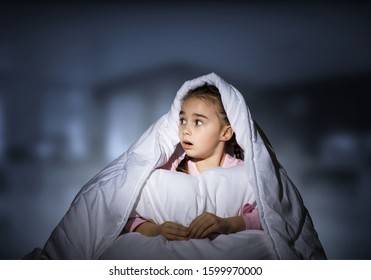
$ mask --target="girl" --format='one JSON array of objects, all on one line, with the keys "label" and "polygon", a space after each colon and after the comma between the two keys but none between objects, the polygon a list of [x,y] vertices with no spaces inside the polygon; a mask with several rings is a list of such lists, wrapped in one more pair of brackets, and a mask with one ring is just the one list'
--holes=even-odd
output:
[{"label": "girl", "polygon": [[[144,132],[140,138],[125,152],[83,186],[72,202],[67,212],[51,234],[44,247],[27,256],[31,258],[66,259],[99,259],[112,249],[120,257],[130,259],[137,250],[149,257],[156,257],[160,248],[164,258],[187,258],[191,259],[232,258],[257,259],[261,258],[292,259],[322,259],[326,257],[310,216],[297,189],[277,159],[270,144],[251,116],[244,99],[238,90],[215,74],[211,73],[186,82],[179,90],[169,111]],[[191,222],[188,228],[170,222],[158,225],[147,222],[135,228],[140,232],[157,237],[148,237],[139,233],[120,234],[127,223],[144,186],[154,171],[162,166],[173,163],[177,168],[195,175],[213,167],[241,164],[240,160],[228,156],[226,152],[226,144],[233,140],[233,135],[244,152],[243,173],[246,179],[238,181],[243,187],[251,186],[254,196],[259,213],[250,205],[244,206],[242,215],[223,219],[208,213],[202,214]],[[213,85],[219,90],[222,102],[213,102],[208,98],[200,100],[194,96],[200,90],[193,90],[206,84]],[[177,150],[179,139],[187,155],[180,163],[171,159],[179,157]],[[255,223],[264,230],[241,230],[250,227]],[[171,239],[188,239],[175,242],[163,242],[162,236]],[[222,234],[212,240],[206,237],[213,233],[231,233]],[[224,106],[225,114],[221,108],[220,103]],[[232,173],[235,168],[229,168]]]},{"label": "girl", "polygon": [[[234,133],[223,106],[220,94],[217,88],[212,85],[207,84],[191,90],[183,97],[181,110],[179,114],[179,129],[178,131],[180,143],[186,154],[175,160],[171,166],[171,170],[183,172],[192,175],[197,176],[205,170],[214,167],[219,166],[226,168],[238,165],[243,165],[242,152],[235,139]],[[241,209],[242,215],[233,217],[223,218],[207,212],[195,218],[188,228],[182,225],[169,221],[159,225],[151,221],[147,221],[139,217],[130,219],[125,227],[125,232],[138,232],[147,236],[154,236],[161,235],[168,240],[183,240],[195,238],[204,238],[214,233],[227,234],[249,229],[261,229],[258,211],[255,206],[256,204],[251,205],[247,203]],[[227,145],[234,150],[235,157],[230,156],[227,152]]]}]

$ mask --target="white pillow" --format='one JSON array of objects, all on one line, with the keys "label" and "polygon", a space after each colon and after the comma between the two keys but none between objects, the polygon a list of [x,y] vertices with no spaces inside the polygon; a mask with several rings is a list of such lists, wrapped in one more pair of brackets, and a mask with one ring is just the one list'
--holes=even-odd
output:
[{"label": "white pillow", "polygon": [[205,171],[198,177],[179,172],[160,169],[155,170],[151,175],[143,188],[131,217],[137,215],[160,224],[166,221],[172,221],[187,226],[199,215],[206,211],[213,213],[220,217],[229,217],[239,215],[242,206],[246,203],[252,203],[256,200],[252,189],[248,184],[247,169],[243,166],[236,166],[229,168],[212,168]]}]

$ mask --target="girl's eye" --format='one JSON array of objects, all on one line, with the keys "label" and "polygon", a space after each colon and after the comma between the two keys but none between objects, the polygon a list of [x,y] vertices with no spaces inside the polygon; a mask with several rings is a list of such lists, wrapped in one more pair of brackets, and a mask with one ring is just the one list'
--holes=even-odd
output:
[{"label": "girl's eye", "polygon": [[184,118],[180,118],[180,125],[182,125],[186,124],[186,120]]},{"label": "girl's eye", "polygon": [[195,124],[196,126],[200,126],[204,124],[203,123],[201,120],[195,120]]}]

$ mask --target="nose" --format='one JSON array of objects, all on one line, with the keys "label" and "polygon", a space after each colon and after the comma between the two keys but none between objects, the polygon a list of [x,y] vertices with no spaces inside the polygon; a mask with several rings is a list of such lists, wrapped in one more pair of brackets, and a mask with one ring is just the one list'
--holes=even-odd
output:
[{"label": "nose", "polygon": [[192,135],[191,130],[188,124],[187,124],[185,125],[184,126],[182,132],[183,135],[191,135],[191,133]]}]

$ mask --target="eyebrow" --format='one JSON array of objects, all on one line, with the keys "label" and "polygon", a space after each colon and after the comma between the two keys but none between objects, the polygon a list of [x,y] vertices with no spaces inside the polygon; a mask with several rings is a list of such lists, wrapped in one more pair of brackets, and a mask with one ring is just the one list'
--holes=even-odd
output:
[{"label": "eyebrow", "polygon": [[[203,118],[208,119],[208,117],[202,114],[197,113],[193,113],[192,116],[200,117]],[[180,115],[185,115],[185,112],[184,111],[180,111],[179,114]]]}]

